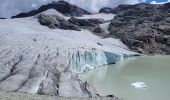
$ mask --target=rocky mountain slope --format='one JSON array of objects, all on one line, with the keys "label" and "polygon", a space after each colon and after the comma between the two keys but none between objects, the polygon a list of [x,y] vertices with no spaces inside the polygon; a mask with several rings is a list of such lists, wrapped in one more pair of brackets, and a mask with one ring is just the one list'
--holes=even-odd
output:
[{"label": "rocky mountain slope", "polygon": [[141,53],[150,55],[161,54],[170,54],[170,3],[165,4],[161,5],[147,4],[141,3],[143,4],[129,5],[121,5],[115,8],[106,8],[108,7],[103,8],[98,12],[103,13],[111,13],[116,14],[116,15],[109,25],[109,29],[110,33],[107,37],[116,37],[120,39],[132,50]]}]

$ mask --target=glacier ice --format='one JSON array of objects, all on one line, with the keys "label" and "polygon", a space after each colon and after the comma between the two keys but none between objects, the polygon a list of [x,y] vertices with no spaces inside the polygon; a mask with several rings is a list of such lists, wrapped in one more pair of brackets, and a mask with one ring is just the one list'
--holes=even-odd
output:
[{"label": "glacier ice", "polygon": [[96,67],[102,66],[103,65],[114,64],[118,61],[120,60],[120,55],[119,55],[112,53],[104,51],[88,50],[88,51],[86,50],[84,51],[78,51],[74,53],[73,54],[69,62],[69,68],[71,68],[71,70],[75,71],[73,72],[81,73],[88,70],[93,69]]}]

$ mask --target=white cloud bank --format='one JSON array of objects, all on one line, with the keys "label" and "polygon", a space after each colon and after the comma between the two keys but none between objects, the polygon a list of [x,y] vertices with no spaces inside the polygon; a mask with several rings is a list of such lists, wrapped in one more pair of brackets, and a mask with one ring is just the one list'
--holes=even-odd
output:
[{"label": "white cloud bank", "polygon": [[[57,0],[0,0],[0,17],[10,17],[19,13],[23,12],[27,12],[29,11],[37,8],[44,4],[46,4],[53,1],[59,1]],[[78,6],[83,8],[91,12],[98,12],[99,9],[103,7],[114,7],[120,4],[134,4],[142,2],[144,2],[147,0],[64,0],[67,1]]]},{"label": "white cloud bank", "polygon": [[151,4],[162,4],[170,2],[170,0],[169,0],[166,2],[158,2],[154,0],[154,1],[151,2]]}]

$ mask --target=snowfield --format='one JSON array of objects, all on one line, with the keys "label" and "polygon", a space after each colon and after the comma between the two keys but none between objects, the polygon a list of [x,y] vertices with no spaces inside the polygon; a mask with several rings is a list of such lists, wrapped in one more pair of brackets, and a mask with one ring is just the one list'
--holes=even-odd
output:
[{"label": "snowfield", "polygon": [[100,13],[96,13],[98,14],[88,15],[84,15],[81,17],[77,17],[80,19],[85,19],[96,18],[100,18],[106,20],[112,20],[113,19],[115,15],[110,13],[111,14]]}]

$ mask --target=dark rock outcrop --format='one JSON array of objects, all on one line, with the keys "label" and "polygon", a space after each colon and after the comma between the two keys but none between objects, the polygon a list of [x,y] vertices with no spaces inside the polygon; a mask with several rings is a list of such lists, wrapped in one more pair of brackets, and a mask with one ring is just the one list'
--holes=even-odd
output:
[{"label": "dark rock outcrop", "polygon": [[52,16],[54,15],[50,16],[42,14],[40,14],[38,18],[41,25],[43,25],[47,26],[52,29],[59,28],[60,26],[60,24],[58,20],[57,19],[61,17],[57,16]]},{"label": "dark rock outcrop", "polygon": [[60,29],[65,29],[65,30],[69,29],[72,30],[81,31],[81,30],[78,26],[67,21],[61,21],[60,24]]},{"label": "dark rock outcrop", "polygon": [[73,17],[71,17],[68,21],[79,26],[95,26],[97,24],[102,24],[106,21],[103,19],[93,19],[95,18],[89,19],[80,19]]},{"label": "dark rock outcrop", "polygon": [[0,18],[1,19],[7,19],[5,18]]},{"label": "dark rock outcrop", "polygon": [[133,10],[134,11],[135,10],[136,12],[137,10],[139,14],[141,10],[149,11],[150,13],[150,11],[155,9],[152,9],[161,5],[148,4],[144,3],[140,3],[140,4],[133,5],[123,4],[125,5],[120,5],[114,8],[105,7],[100,9],[99,13],[107,13],[120,14],[125,13],[125,12]]},{"label": "dark rock outcrop", "polygon": [[99,26],[98,26],[94,28],[93,32],[98,33],[104,33],[105,31]]},{"label": "dark rock outcrop", "polygon": [[38,19],[41,25],[47,26],[48,27],[52,29],[55,29],[60,28],[58,29],[72,30],[80,31],[81,30],[78,26],[67,21],[63,18],[59,16],[55,15],[50,15],[40,14],[38,17]]},{"label": "dark rock outcrop", "polygon": [[112,13],[112,8],[106,7],[102,8],[101,8],[99,12],[100,13]]},{"label": "dark rock outcrop", "polygon": [[17,15],[12,17],[13,18],[17,18],[28,17],[36,15],[49,9],[54,9],[59,12],[67,16],[81,16],[85,14],[87,15],[92,14],[87,11],[74,5],[68,3],[68,2],[63,1],[59,1],[57,2],[53,2],[49,4],[41,6],[39,9],[31,11],[27,13],[21,13]]},{"label": "dark rock outcrop", "polygon": [[170,44],[169,46],[170,38],[170,3],[165,4],[161,5],[145,4],[141,3],[143,4],[129,5],[121,5],[117,7],[112,9],[112,13],[113,13],[118,15],[112,20],[109,26],[110,36],[120,38],[128,47],[134,51],[141,53],[148,54],[170,54]]},{"label": "dark rock outcrop", "polygon": [[104,32],[103,28],[102,30],[101,27],[98,25],[103,23],[106,21],[103,19],[78,19],[74,17],[71,17],[68,21],[66,20],[62,17],[56,15],[52,15],[40,14],[38,17],[39,22],[40,24],[48,27],[52,29],[57,29],[72,30],[81,31],[81,28],[85,28],[93,32],[98,33],[104,33]]},{"label": "dark rock outcrop", "polygon": [[95,18],[89,19],[80,19],[73,17],[71,17],[68,21],[71,23],[76,25],[87,29],[96,33],[103,33],[104,31],[100,28],[99,24],[101,24],[105,23],[105,20],[103,19],[93,19]]}]

